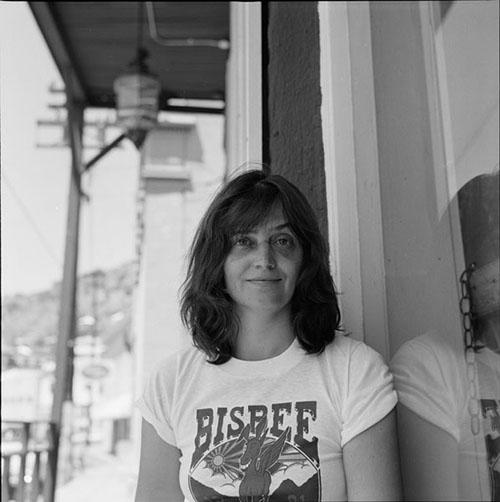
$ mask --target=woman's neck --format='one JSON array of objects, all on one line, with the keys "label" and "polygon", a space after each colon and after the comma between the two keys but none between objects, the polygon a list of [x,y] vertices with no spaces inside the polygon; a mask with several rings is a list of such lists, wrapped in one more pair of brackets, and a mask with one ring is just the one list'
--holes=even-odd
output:
[{"label": "woman's neck", "polygon": [[264,314],[255,315],[251,312],[239,312],[240,329],[236,340],[235,353],[236,358],[244,360],[263,360],[277,356],[286,350],[290,345],[294,339],[294,335],[290,312],[287,310],[268,316]]}]

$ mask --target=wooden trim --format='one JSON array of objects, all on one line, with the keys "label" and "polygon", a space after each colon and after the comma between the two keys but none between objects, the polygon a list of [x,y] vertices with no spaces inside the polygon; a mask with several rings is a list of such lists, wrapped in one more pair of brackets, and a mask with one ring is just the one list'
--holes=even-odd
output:
[{"label": "wooden trim", "polygon": [[371,44],[369,3],[350,4],[345,2],[318,2],[320,29],[323,138],[325,154],[325,168],[332,272],[340,293],[341,306],[346,330],[355,338],[362,339],[388,359],[390,353],[387,315],[381,203],[380,194],[375,104]]},{"label": "wooden trim", "polygon": [[165,111],[175,113],[183,113],[204,114],[223,115],[225,112],[225,107],[217,108],[207,107],[185,106],[171,105],[167,105],[160,110],[161,112]]},{"label": "wooden trim", "polygon": [[269,2],[261,2],[261,23],[262,45],[262,59],[261,63],[262,69],[262,160],[265,165],[270,166],[271,161],[270,150],[270,140],[269,136],[270,132],[269,115],[269,75],[268,71],[269,59],[269,38],[268,34],[269,18]]},{"label": "wooden trim", "polygon": [[239,168],[245,169],[254,168],[262,164],[262,72],[261,7],[259,2],[230,2],[231,52],[228,62],[227,77],[227,87],[226,144],[228,172],[233,172]]},{"label": "wooden trim", "polygon": [[364,341],[374,348],[388,360],[391,354],[387,312],[387,300],[385,274],[382,211],[378,160],[379,158],[377,133],[373,62],[372,57],[370,10],[370,3],[351,4],[347,3],[348,22],[350,37],[351,67],[351,83],[353,98],[355,165],[357,177],[357,193],[363,310]]},{"label": "wooden trim", "polygon": [[449,229],[456,275],[456,300],[457,306],[461,296],[461,286],[459,278],[465,267],[458,200],[455,196],[458,191],[455,172],[454,153],[449,98],[446,83],[446,66],[442,34],[440,30],[436,30],[434,15],[441,15],[440,6],[431,1],[419,3],[419,12],[421,19],[421,28],[427,89],[429,114],[434,162],[438,166],[445,166],[445,169],[436,169],[436,199],[438,203],[438,210],[441,215],[445,213],[447,204],[449,207]]},{"label": "wooden trim", "polygon": [[51,7],[51,2],[36,2],[28,2],[30,8],[39,28],[41,33],[45,40],[63,80],[65,83],[66,87],[71,87],[74,99],[79,102],[87,103],[87,95],[81,74],[74,65],[75,58],[71,54],[62,32]]},{"label": "wooden trim", "polygon": [[328,224],[330,247],[330,258],[334,280],[340,293],[340,302],[345,328],[354,338],[363,339],[363,327],[360,264],[359,235],[357,202],[353,121],[347,8],[346,2],[318,2],[318,9],[320,24],[320,74],[323,100],[321,110],[323,126],[323,139],[325,155],[325,171],[328,213]]}]

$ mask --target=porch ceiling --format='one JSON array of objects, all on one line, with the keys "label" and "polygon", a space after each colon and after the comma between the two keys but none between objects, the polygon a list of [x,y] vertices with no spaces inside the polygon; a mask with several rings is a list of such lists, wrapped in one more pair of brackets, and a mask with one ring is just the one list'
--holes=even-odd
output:
[{"label": "porch ceiling", "polygon": [[[83,102],[85,106],[110,108],[115,106],[113,86],[114,79],[123,71],[135,56],[137,43],[138,2],[65,2],[28,2],[32,12],[68,88],[68,75],[73,74],[71,86],[74,97]],[[149,52],[148,66],[159,78],[161,83],[160,110],[173,110],[179,108],[168,103],[169,98],[213,100],[225,100],[225,73],[228,50],[211,47],[169,47],[158,44],[150,36],[145,2],[140,2],[143,6],[143,45]],[[221,40],[229,40],[229,2],[153,2],[157,31],[161,37],[180,39],[197,38]]]}]

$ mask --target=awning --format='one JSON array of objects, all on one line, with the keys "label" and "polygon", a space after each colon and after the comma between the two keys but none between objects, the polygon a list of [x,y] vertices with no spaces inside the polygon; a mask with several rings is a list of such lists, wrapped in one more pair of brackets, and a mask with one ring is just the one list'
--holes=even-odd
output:
[{"label": "awning", "polygon": [[[114,108],[113,82],[135,56],[138,42],[138,20],[142,19],[142,44],[149,52],[148,66],[161,80],[160,110],[191,111],[182,109],[190,104],[174,100],[225,100],[225,73],[228,48],[213,46],[194,46],[173,47],[162,45],[161,41],[175,39],[182,40],[229,41],[229,2],[29,2],[30,7],[65,83],[70,74],[73,95],[86,106]],[[151,23],[151,13],[155,22]]]}]

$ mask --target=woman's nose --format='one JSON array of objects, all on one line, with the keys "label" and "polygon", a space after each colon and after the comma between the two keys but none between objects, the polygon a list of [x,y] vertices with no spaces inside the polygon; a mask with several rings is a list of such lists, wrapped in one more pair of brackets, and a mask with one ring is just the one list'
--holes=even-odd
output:
[{"label": "woman's nose", "polygon": [[255,266],[258,268],[271,270],[276,267],[276,263],[272,246],[268,243],[263,243],[257,247],[255,261]]}]

